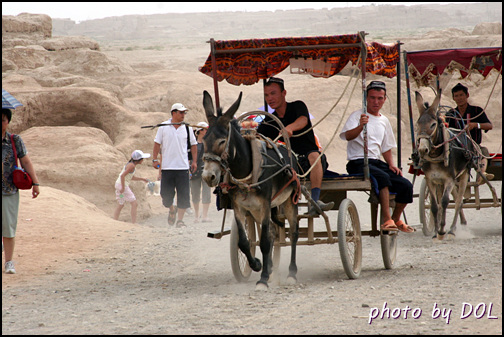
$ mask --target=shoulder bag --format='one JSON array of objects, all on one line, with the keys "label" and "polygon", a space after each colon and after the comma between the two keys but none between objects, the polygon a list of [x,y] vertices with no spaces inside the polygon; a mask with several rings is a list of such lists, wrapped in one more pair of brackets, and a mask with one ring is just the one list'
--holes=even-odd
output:
[{"label": "shoulder bag", "polygon": [[187,134],[187,141],[188,159],[189,161],[193,160],[192,156],[190,140],[190,134],[189,127],[186,123],[185,125]]},{"label": "shoulder bag", "polygon": [[14,136],[15,135],[11,134],[11,141],[13,149],[14,158],[15,160],[14,170],[12,174],[13,180],[14,185],[19,189],[31,189],[33,185],[33,183],[32,179],[28,173],[22,168],[17,166],[18,162],[17,153],[14,141]]}]

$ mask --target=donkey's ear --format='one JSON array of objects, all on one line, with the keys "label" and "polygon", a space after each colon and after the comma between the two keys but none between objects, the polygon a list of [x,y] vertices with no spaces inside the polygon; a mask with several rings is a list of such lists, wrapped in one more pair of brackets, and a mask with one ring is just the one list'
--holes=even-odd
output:
[{"label": "donkey's ear", "polygon": [[242,97],[242,92],[240,92],[238,99],[234,102],[232,106],[228,109],[224,115],[227,120],[228,118],[229,122],[233,117],[234,115],[237,111],[240,105]]},{"label": "donkey's ear", "polygon": [[206,115],[208,122],[209,125],[212,125],[216,118],[212,98],[209,93],[205,90],[203,93],[203,104]]},{"label": "donkey's ear", "polygon": [[415,91],[415,98],[417,106],[419,110],[420,115],[422,115],[426,110],[425,106],[424,105],[424,101],[422,95],[417,91]]},{"label": "donkey's ear", "polygon": [[434,116],[436,116],[436,112],[437,113],[441,98],[441,90],[439,87],[437,95],[433,102],[431,106],[428,110],[428,113]]}]

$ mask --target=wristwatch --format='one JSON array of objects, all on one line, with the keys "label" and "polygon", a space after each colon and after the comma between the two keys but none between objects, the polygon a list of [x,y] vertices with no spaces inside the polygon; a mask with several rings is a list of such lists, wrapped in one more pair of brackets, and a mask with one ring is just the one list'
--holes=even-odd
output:
[{"label": "wristwatch", "polygon": [[157,159],[153,159],[152,162],[159,162],[159,160]]},{"label": "wristwatch", "polygon": [[480,129],[481,129],[480,123],[477,123],[477,128]]}]

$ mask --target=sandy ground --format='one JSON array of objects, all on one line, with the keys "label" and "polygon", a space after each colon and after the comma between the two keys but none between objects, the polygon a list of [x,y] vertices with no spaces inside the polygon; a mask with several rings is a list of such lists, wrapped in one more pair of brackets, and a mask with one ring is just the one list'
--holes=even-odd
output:
[{"label": "sandy ground", "polygon": [[[398,259],[393,270],[384,270],[378,238],[364,237],[362,271],[360,279],[349,281],[343,269],[337,245],[302,246],[298,250],[298,284],[286,285],[287,266],[291,249],[282,247],[279,282],[271,285],[268,292],[254,291],[259,274],[253,274],[247,283],[239,283],[234,279],[229,262],[229,235],[217,240],[206,237],[207,232],[221,228],[222,213],[211,208],[212,223],[193,223],[191,215],[186,217],[187,228],[177,229],[166,224],[166,214],[159,197],[149,196],[148,201],[156,215],[144,222],[136,225],[113,220],[86,200],[59,190],[45,187],[39,200],[30,200],[31,196],[24,190],[21,194],[21,209],[15,256],[17,275],[2,275],[2,334],[362,334],[502,334],[502,215],[500,209],[466,210],[469,226],[460,229],[456,241],[434,243],[419,230],[412,234],[399,234]],[[367,195],[362,192],[350,192],[348,197],[356,203],[363,229],[370,223]],[[418,198],[407,210],[408,222],[418,229]],[[384,306],[390,309],[369,324],[369,314],[377,312],[381,315]],[[336,226],[338,213],[332,210],[330,217],[332,226]],[[445,315],[437,318],[435,308],[444,310]],[[463,320],[460,316],[468,314],[471,305],[474,312]],[[387,318],[387,313],[401,317]]]}]

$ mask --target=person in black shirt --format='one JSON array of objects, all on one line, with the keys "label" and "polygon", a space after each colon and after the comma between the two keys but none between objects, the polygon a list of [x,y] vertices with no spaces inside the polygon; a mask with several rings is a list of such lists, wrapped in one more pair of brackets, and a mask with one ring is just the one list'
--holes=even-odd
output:
[{"label": "person in black shirt", "polygon": [[[291,136],[301,134],[312,127],[307,106],[302,101],[286,102],[286,91],[284,87],[284,81],[279,78],[271,77],[266,83],[264,87],[264,96],[267,104],[275,110],[273,114],[282,122],[289,137],[292,151],[296,153],[300,162],[304,161],[308,164],[308,168],[315,162],[320,155],[319,149],[312,129],[302,136],[296,137]],[[311,191],[311,197],[319,206],[324,211],[330,210],[334,206],[333,202],[325,204],[320,199],[320,189],[322,182],[323,174],[326,164],[325,158],[321,158],[314,167],[310,173]],[[279,134],[279,128],[275,121],[267,115],[264,120],[258,128],[258,132],[274,140]],[[313,205],[309,211],[309,215],[316,215],[317,213]],[[280,138],[281,142],[284,139]]]},{"label": "person in black shirt", "polygon": [[[447,114],[446,118],[450,128],[463,129],[467,124],[471,138],[480,146],[483,156],[489,156],[489,152],[487,148],[480,145],[482,140],[482,130],[487,132],[493,128],[492,124],[481,107],[475,106],[468,104],[469,93],[468,88],[459,83],[452,88],[452,97],[457,106],[452,112]],[[485,173],[487,164],[487,160],[483,159],[483,165],[482,170],[489,180],[493,178],[493,175]],[[482,183],[481,178],[479,183]]]},{"label": "person in black shirt", "polygon": [[[450,127],[459,129],[463,129],[468,122],[471,137],[477,144],[481,144],[482,138],[482,130],[487,132],[493,128],[492,124],[481,107],[475,106],[468,104],[469,93],[468,88],[459,83],[454,87],[452,89],[452,97],[457,105],[455,109],[455,115],[451,118],[447,118]],[[470,115],[469,122],[467,120]]]}]

